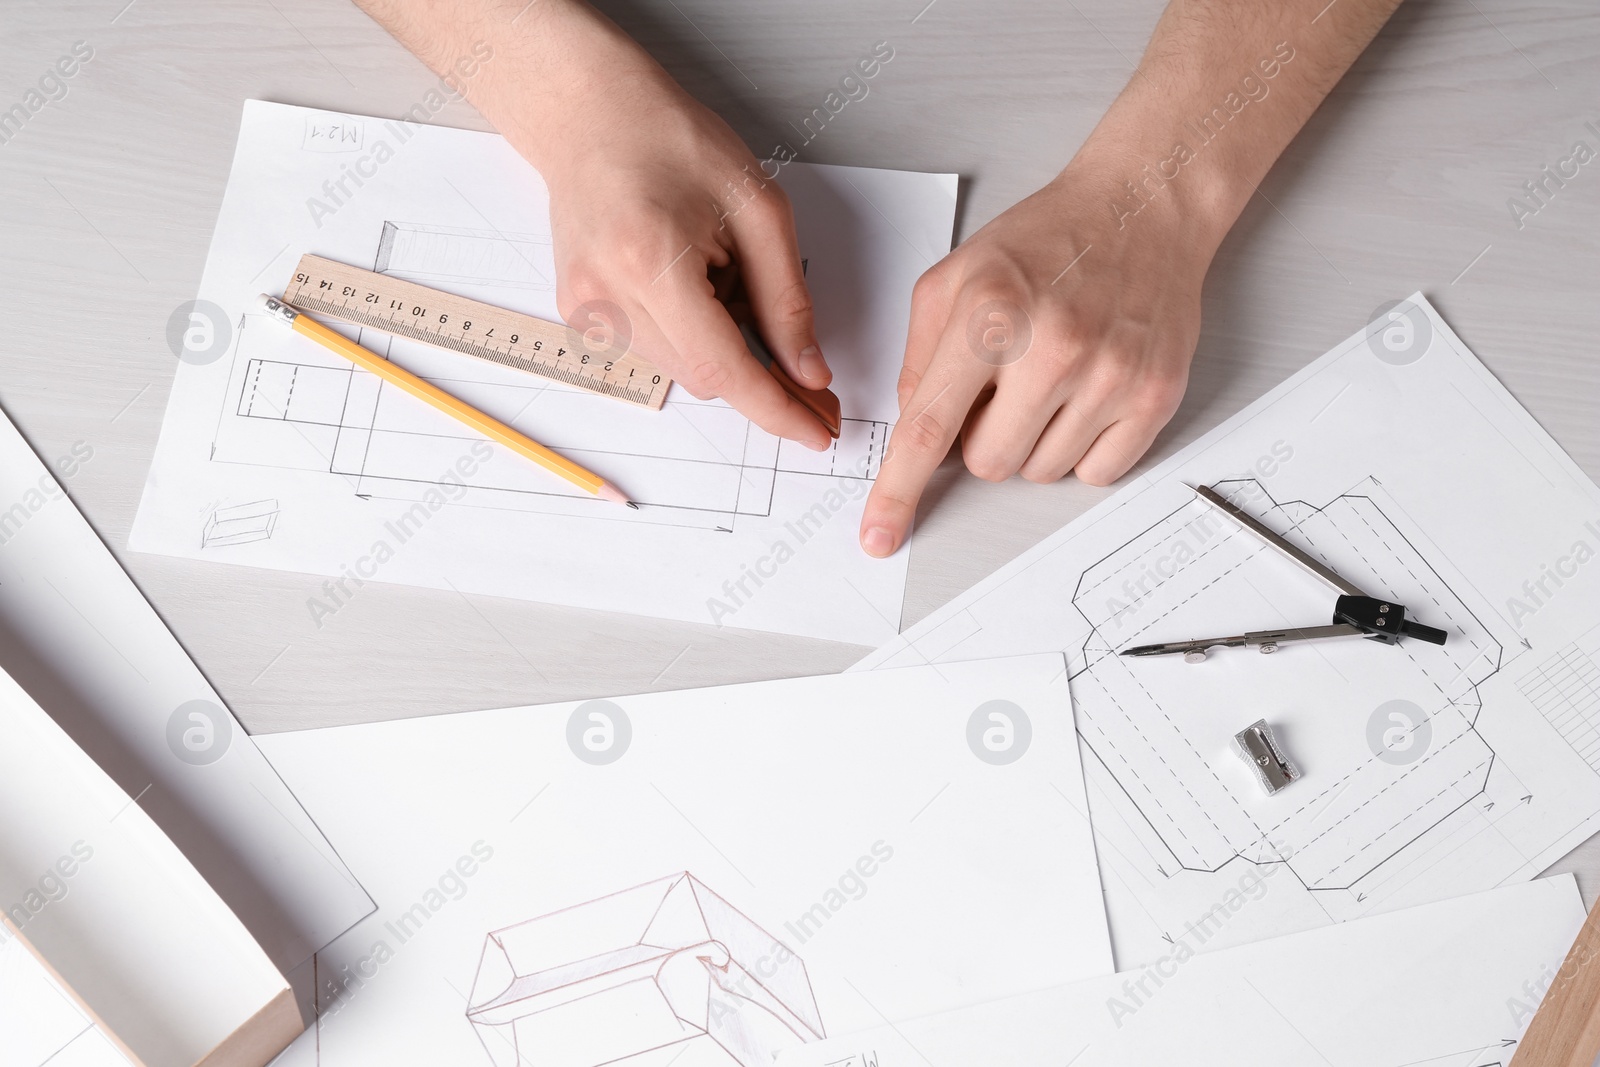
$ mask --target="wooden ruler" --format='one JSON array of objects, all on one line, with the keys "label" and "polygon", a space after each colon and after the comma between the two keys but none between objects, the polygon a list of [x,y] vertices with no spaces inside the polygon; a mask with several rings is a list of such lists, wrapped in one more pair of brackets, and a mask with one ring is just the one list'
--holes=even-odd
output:
[{"label": "wooden ruler", "polygon": [[306,254],[300,261],[282,299],[286,303],[305,312],[381,330],[652,409],[660,409],[671,382],[654,365],[627,350],[628,337],[617,336],[619,324],[609,322],[605,337],[586,337],[570,327],[435,290],[419,284]]},{"label": "wooden ruler", "polygon": [[1591,1067],[1600,1051],[1600,903],[1590,913],[1511,1061],[1511,1067]]}]

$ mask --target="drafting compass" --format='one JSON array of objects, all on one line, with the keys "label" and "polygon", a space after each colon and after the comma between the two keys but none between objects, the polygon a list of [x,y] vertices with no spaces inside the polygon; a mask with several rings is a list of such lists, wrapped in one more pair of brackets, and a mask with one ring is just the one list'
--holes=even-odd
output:
[{"label": "drafting compass", "polygon": [[1121,651],[1123,656],[1149,656],[1181,653],[1187,662],[1201,662],[1212,647],[1254,647],[1264,654],[1274,653],[1285,643],[1339,637],[1363,637],[1394,646],[1403,636],[1439,645],[1446,643],[1447,632],[1407,618],[1405,606],[1370,596],[1290,543],[1209,487],[1201,486],[1194,490],[1200,498],[1227,514],[1245,530],[1338,592],[1331,624],[1248,632],[1240,635],[1141,645]]}]

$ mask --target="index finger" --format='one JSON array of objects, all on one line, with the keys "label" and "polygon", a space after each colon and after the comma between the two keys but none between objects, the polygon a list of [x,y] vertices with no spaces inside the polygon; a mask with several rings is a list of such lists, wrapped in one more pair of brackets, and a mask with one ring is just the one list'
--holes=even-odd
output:
[{"label": "index finger", "polygon": [[716,297],[701,263],[700,270],[686,264],[661,277],[646,298],[646,308],[668,342],[683,358],[683,366],[676,368],[682,384],[697,396],[722,398],[767,432],[797,441],[820,452],[832,445],[832,437],[817,417],[787,393],[750,352],[735,322]]},{"label": "index finger", "polygon": [[885,458],[866,504],[861,527],[861,545],[871,556],[890,556],[903,542],[915,516],[916,508],[929,479],[945,458],[973,404],[992,374],[992,369],[974,359],[960,357],[957,347],[965,343],[948,327],[928,368],[902,410],[902,417],[894,429]]}]

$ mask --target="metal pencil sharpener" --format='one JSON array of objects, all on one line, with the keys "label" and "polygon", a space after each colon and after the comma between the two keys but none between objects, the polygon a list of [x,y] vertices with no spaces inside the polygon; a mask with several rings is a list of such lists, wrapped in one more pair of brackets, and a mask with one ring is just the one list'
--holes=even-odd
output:
[{"label": "metal pencil sharpener", "polygon": [[1298,770],[1282,751],[1270,727],[1265,720],[1260,720],[1236,734],[1234,739],[1241,757],[1251,767],[1260,783],[1268,795],[1274,795],[1301,776]]}]

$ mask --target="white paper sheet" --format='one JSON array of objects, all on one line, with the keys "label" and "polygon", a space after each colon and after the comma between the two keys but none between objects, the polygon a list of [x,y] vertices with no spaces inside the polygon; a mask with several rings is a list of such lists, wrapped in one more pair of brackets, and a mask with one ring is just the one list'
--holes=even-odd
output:
[{"label": "white paper sheet", "polygon": [[187,654],[55,480],[93,462],[93,447],[82,441],[46,466],[0,412],[0,667],[10,673],[171,838],[241,918],[285,974],[370,911],[372,904]]},{"label": "white paper sheet", "polygon": [[[810,678],[263,736],[262,747],[378,902],[379,912],[317,956],[320,1021],[282,1063],[444,1062],[464,1067],[521,1062],[591,1067],[654,1047],[634,1064],[769,1064],[775,1048],[891,1019],[1110,971],[1109,948],[1061,658],[1058,654],[936,668]],[[752,973],[766,980],[777,1003],[733,1012],[705,1005],[708,966],[730,987]],[[676,908],[691,894],[704,916],[690,924]],[[565,909],[562,916],[489,939],[489,935]],[[656,914],[673,914],[669,929],[641,933]],[[522,977],[504,1012],[487,1007]],[[591,1013],[563,1012],[551,1000],[581,1002]],[[675,1010],[662,1009],[651,981],[662,987]],[[661,1022],[665,1031],[636,1032],[641,1020]],[[778,969],[792,954],[801,970]]]},{"label": "white paper sheet", "polygon": [[[75,1057],[118,1062],[117,1038],[147,1067],[188,1067],[271,1004],[290,997],[289,985],[234,914],[161,830],[6,673],[0,674],[0,889],[0,1039],[0,1067],[34,1067],[65,1048]],[[47,961],[84,1007],[68,999],[27,947]],[[104,1032],[84,1033],[95,1017],[107,1027]]]},{"label": "white paper sheet", "polygon": [[[1234,944],[1530,878],[1600,828],[1600,562],[1600,492],[1498,383],[1417,293],[1397,315],[1351,337],[1271,393],[926,619],[860,666],[889,666],[1048,650],[1067,652],[1119,968],[1156,960],[1182,938],[1195,950]],[[1443,648],[1408,639],[1396,648],[1357,639],[1286,645],[1273,656],[1221,648],[1199,665],[1175,656],[1129,659],[1114,652],[1138,644],[1331,622],[1335,593],[1200,503],[1187,485],[1218,484],[1246,510],[1368,592],[1405,604],[1420,621],[1450,631]],[[1234,733],[1265,717],[1305,776],[1269,799],[1233,748]],[[1247,878],[1280,865],[1287,871],[1262,899],[1215,921],[1216,907]]]},{"label": "white paper sheet", "polygon": [[301,254],[312,253],[558,321],[544,182],[496,135],[383,121],[252,101],[245,108],[239,144],[200,292],[219,321],[179,369],[130,545],[136,550],[345,577],[344,590],[308,603],[308,625],[321,625],[365,580],[419,585],[870,644],[897,633],[908,553],[871,561],[856,546],[858,520],[898,408],[894,389],[915,278],[950,248],[956,177],[789,163],[778,178],[793,200],[821,344],[832,365],[846,425],[839,443],[822,455],[766,435],[720,401],[700,402],[675,386],[661,412],[651,412],[454,353],[364,330],[362,342],[612,480],[642,506],[636,512],[595,500],[259,316],[243,313],[260,291],[281,292]]},{"label": "white paper sheet", "polygon": [[1492,1067],[1508,1063],[1544,989],[1557,973],[1586,915],[1574,881],[1565,875],[1178,961],[1170,957],[1155,970],[1115,975],[819,1042],[780,1056],[778,1067],[1029,1067],[1067,1062],[1076,1067],[1139,1067],[1179,1063],[1196,1067],[1421,1067]]}]

